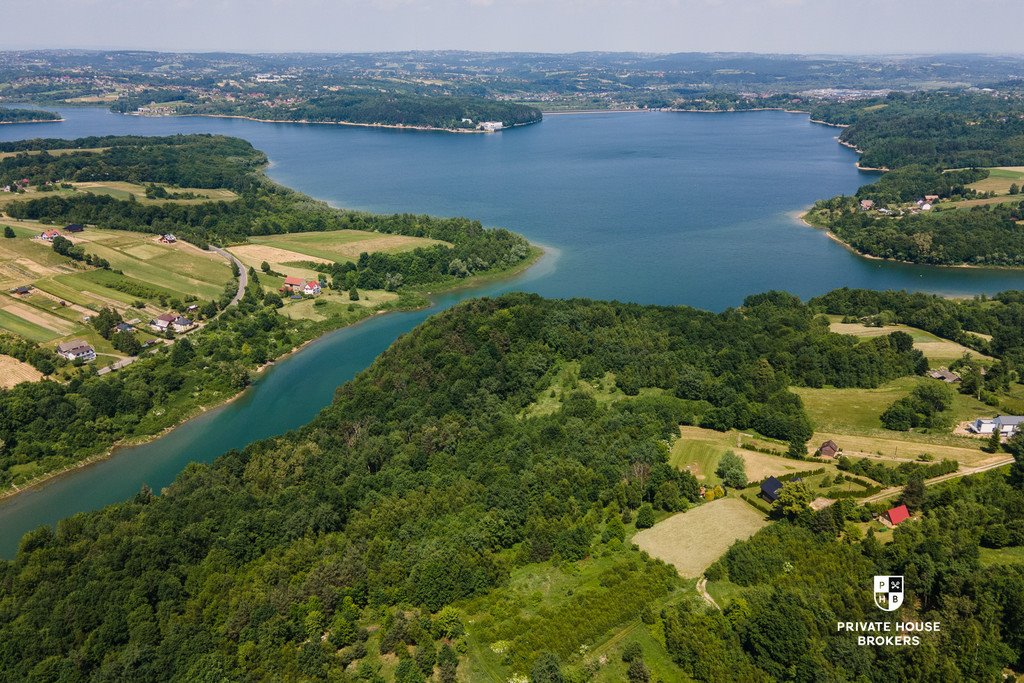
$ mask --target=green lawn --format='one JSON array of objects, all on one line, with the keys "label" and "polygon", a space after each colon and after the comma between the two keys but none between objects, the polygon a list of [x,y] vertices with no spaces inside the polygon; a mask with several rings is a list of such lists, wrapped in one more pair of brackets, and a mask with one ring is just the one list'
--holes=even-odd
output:
[{"label": "green lawn", "polygon": [[28,340],[36,342],[46,342],[58,338],[60,334],[35,324],[20,317],[12,314],[0,308],[0,328],[4,329]]},{"label": "green lawn", "polygon": [[264,245],[300,254],[338,262],[357,259],[361,252],[378,252],[393,253],[444,243],[434,239],[352,230],[339,230],[335,231],[295,233],[265,236],[253,236],[248,239],[251,244]]},{"label": "green lawn", "polygon": [[1014,546],[998,549],[980,548],[980,561],[983,566],[994,566],[1012,564],[1024,564],[1024,546]]}]

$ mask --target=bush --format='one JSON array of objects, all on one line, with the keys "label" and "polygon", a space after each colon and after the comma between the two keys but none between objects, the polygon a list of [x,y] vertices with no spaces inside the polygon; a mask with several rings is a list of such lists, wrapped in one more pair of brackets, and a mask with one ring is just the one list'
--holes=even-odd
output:
[{"label": "bush", "polygon": [[655,523],[655,517],[653,507],[648,503],[644,503],[639,509],[636,520],[636,529],[645,529],[653,527]]},{"label": "bush", "polygon": [[639,643],[635,642],[629,642],[624,649],[622,655],[622,661],[628,663],[642,657],[642,649]]}]

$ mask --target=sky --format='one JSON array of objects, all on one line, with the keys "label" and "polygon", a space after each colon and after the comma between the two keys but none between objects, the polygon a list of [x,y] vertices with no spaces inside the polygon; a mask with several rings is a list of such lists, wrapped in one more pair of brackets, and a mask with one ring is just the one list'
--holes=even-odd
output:
[{"label": "sky", "polygon": [[835,54],[968,52],[1022,53],[1021,28],[1024,24],[1024,0],[682,0],[50,0],[21,4],[16,12],[3,11],[5,29],[0,49],[64,48],[139,49],[170,51],[303,52],[362,52],[420,49],[563,52],[596,50],[657,52],[734,51]]}]

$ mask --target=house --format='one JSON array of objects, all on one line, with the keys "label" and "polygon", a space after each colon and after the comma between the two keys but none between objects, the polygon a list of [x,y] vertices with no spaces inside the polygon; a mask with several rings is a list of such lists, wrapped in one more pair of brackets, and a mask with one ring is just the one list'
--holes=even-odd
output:
[{"label": "house", "polygon": [[765,500],[770,503],[773,503],[778,500],[783,484],[774,476],[770,476],[761,483],[759,495]]},{"label": "house", "polygon": [[840,450],[837,444],[832,440],[827,440],[818,448],[818,455],[822,457],[835,457]]},{"label": "house", "polygon": [[282,289],[285,290],[297,293],[304,289],[306,285],[306,281],[302,278],[294,276],[286,276]]},{"label": "house", "polygon": [[85,231],[85,226],[81,224],[70,224],[65,227],[65,231],[71,233],[79,233]]},{"label": "house", "polygon": [[193,312],[198,310],[199,306],[196,304],[191,304],[186,308],[186,312]]},{"label": "house", "polygon": [[39,238],[46,241],[52,241],[56,237],[62,235],[56,230],[47,230],[40,234]]},{"label": "house", "polygon": [[171,313],[165,313],[150,321],[150,327],[157,332],[163,332],[169,329],[178,316]]},{"label": "house", "polygon": [[866,211],[872,209],[874,206],[874,201],[869,199],[864,199],[859,202],[860,209]]},{"label": "house", "polygon": [[909,519],[910,515],[908,508],[903,504],[902,504],[890,509],[885,513],[891,525],[895,526],[908,519]]},{"label": "house", "polygon": [[121,322],[114,326],[114,331],[119,333],[128,332],[133,330],[132,326],[124,322]]},{"label": "house", "polygon": [[159,240],[162,243],[168,244],[172,244],[177,242],[177,238],[173,234],[167,233],[169,234],[164,234],[160,235]]},{"label": "house", "polygon": [[30,293],[32,289],[32,285],[25,285],[14,288],[10,291],[16,295],[26,295]]},{"label": "house", "polygon": [[930,211],[932,207],[931,203],[925,202],[920,207],[922,211]]},{"label": "house", "polygon": [[944,368],[941,368],[936,370],[931,370],[926,374],[931,378],[942,381],[946,383],[956,383],[961,381],[961,376],[957,373]]},{"label": "house", "polygon": [[1024,416],[997,416],[991,419],[981,418],[977,419],[969,425],[969,430],[977,434],[986,435],[990,435],[994,432],[998,431],[1002,436],[1008,438],[1013,436],[1021,429],[1021,425],[1024,424]]},{"label": "house", "polygon": [[95,349],[84,340],[75,340],[68,342],[61,343],[56,347],[57,354],[71,361],[81,361],[86,362],[94,360],[96,357]]},{"label": "house", "polygon": [[193,327],[194,323],[193,321],[183,316],[176,316],[171,324],[175,332],[183,332],[187,331]]},{"label": "house", "polygon": [[502,129],[504,126],[503,122],[499,121],[486,121],[478,123],[478,128],[486,132],[494,132]]},{"label": "house", "polygon": [[925,203],[932,204],[936,203],[940,199],[939,195],[931,194],[923,196]]},{"label": "house", "polygon": [[302,290],[304,294],[312,296],[316,296],[321,293],[321,289],[320,285],[318,281],[308,281],[304,286]]}]

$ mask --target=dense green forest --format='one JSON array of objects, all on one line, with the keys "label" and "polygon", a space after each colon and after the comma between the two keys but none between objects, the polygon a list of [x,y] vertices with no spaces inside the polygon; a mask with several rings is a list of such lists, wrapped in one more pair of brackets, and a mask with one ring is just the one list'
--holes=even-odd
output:
[{"label": "dense green forest", "polygon": [[447,243],[396,254],[374,253],[355,263],[358,287],[380,288],[390,275],[400,275],[405,286],[442,283],[478,273],[511,268],[531,256],[528,241],[505,229],[485,229],[478,221],[407,214],[381,215],[337,209],[268,181],[260,171],[267,158],[245,141],[211,134],[161,137],[97,137],[68,140],[37,140],[0,144],[0,151],[26,151],[32,149],[103,149],[70,153],[18,155],[0,160],[0,181],[28,178],[33,185],[65,181],[120,180],[138,183],[161,182],[182,187],[227,188],[241,194],[237,200],[181,204],[170,202],[150,204],[87,193],[54,193],[44,197],[8,203],[6,211],[10,217],[56,223],[79,223],[159,234],[169,232],[203,246],[211,242],[221,244],[244,241],[249,235],[352,229],[431,238]]},{"label": "dense green forest", "polygon": [[403,92],[381,92],[377,90],[359,90],[318,95],[308,98],[288,98],[288,103],[274,103],[266,101],[230,101],[221,99],[200,101],[173,90],[149,92],[119,99],[112,107],[115,111],[132,112],[153,102],[175,101],[174,112],[180,114],[244,116],[264,120],[315,122],[339,122],[426,127],[456,130],[473,130],[480,121],[501,121],[506,127],[539,122],[542,117],[541,111],[532,106],[477,97],[415,94]]},{"label": "dense green forest", "polygon": [[[715,314],[687,308],[549,300],[521,294],[468,302],[433,318],[397,342],[356,379],[340,388],[335,401],[315,421],[295,432],[226,454],[210,466],[192,465],[158,498],[145,491],[131,501],[27,534],[16,559],[0,565],[0,666],[8,679],[238,679],[379,680],[373,666],[383,652],[399,655],[396,680],[421,680],[448,650],[465,652],[463,601],[499,594],[514,570],[544,562],[571,563],[599,552],[610,566],[598,584],[526,628],[503,627],[507,606],[490,610],[494,618],[478,632],[499,637],[510,669],[537,674],[579,657],[581,641],[639,611],[663,623],[670,651],[684,667],[690,661],[675,607],[659,617],[661,602],[679,586],[674,574],[620,544],[637,510],[680,510],[700,501],[695,477],[668,465],[665,441],[683,422],[749,428],[801,444],[811,435],[807,417],[789,384],[869,386],[922,369],[923,357],[900,332],[863,342],[831,333],[815,311],[787,294],[749,296],[742,308]],[[553,415],[523,416],[565,362],[578,363],[582,377],[611,378],[630,398],[603,406],[586,393],[570,393]],[[793,651],[736,648],[735,670],[776,675]],[[747,637],[763,643],[780,625],[762,610],[740,611]],[[732,626],[721,622],[690,634],[712,643]],[[837,571],[831,581],[853,580]]]},{"label": "dense green forest", "polygon": [[48,121],[55,121],[60,120],[60,116],[55,113],[43,110],[4,107],[0,107],[0,123],[18,123]]},{"label": "dense green forest", "polygon": [[895,169],[906,165],[921,164],[945,169],[1019,165],[1024,164],[1024,100],[1014,96],[958,91],[895,93],[880,98],[821,103],[812,108],[812,117],[828,123],[848,126],[839,138],[861,151],[861,165],[868,167]]}]

